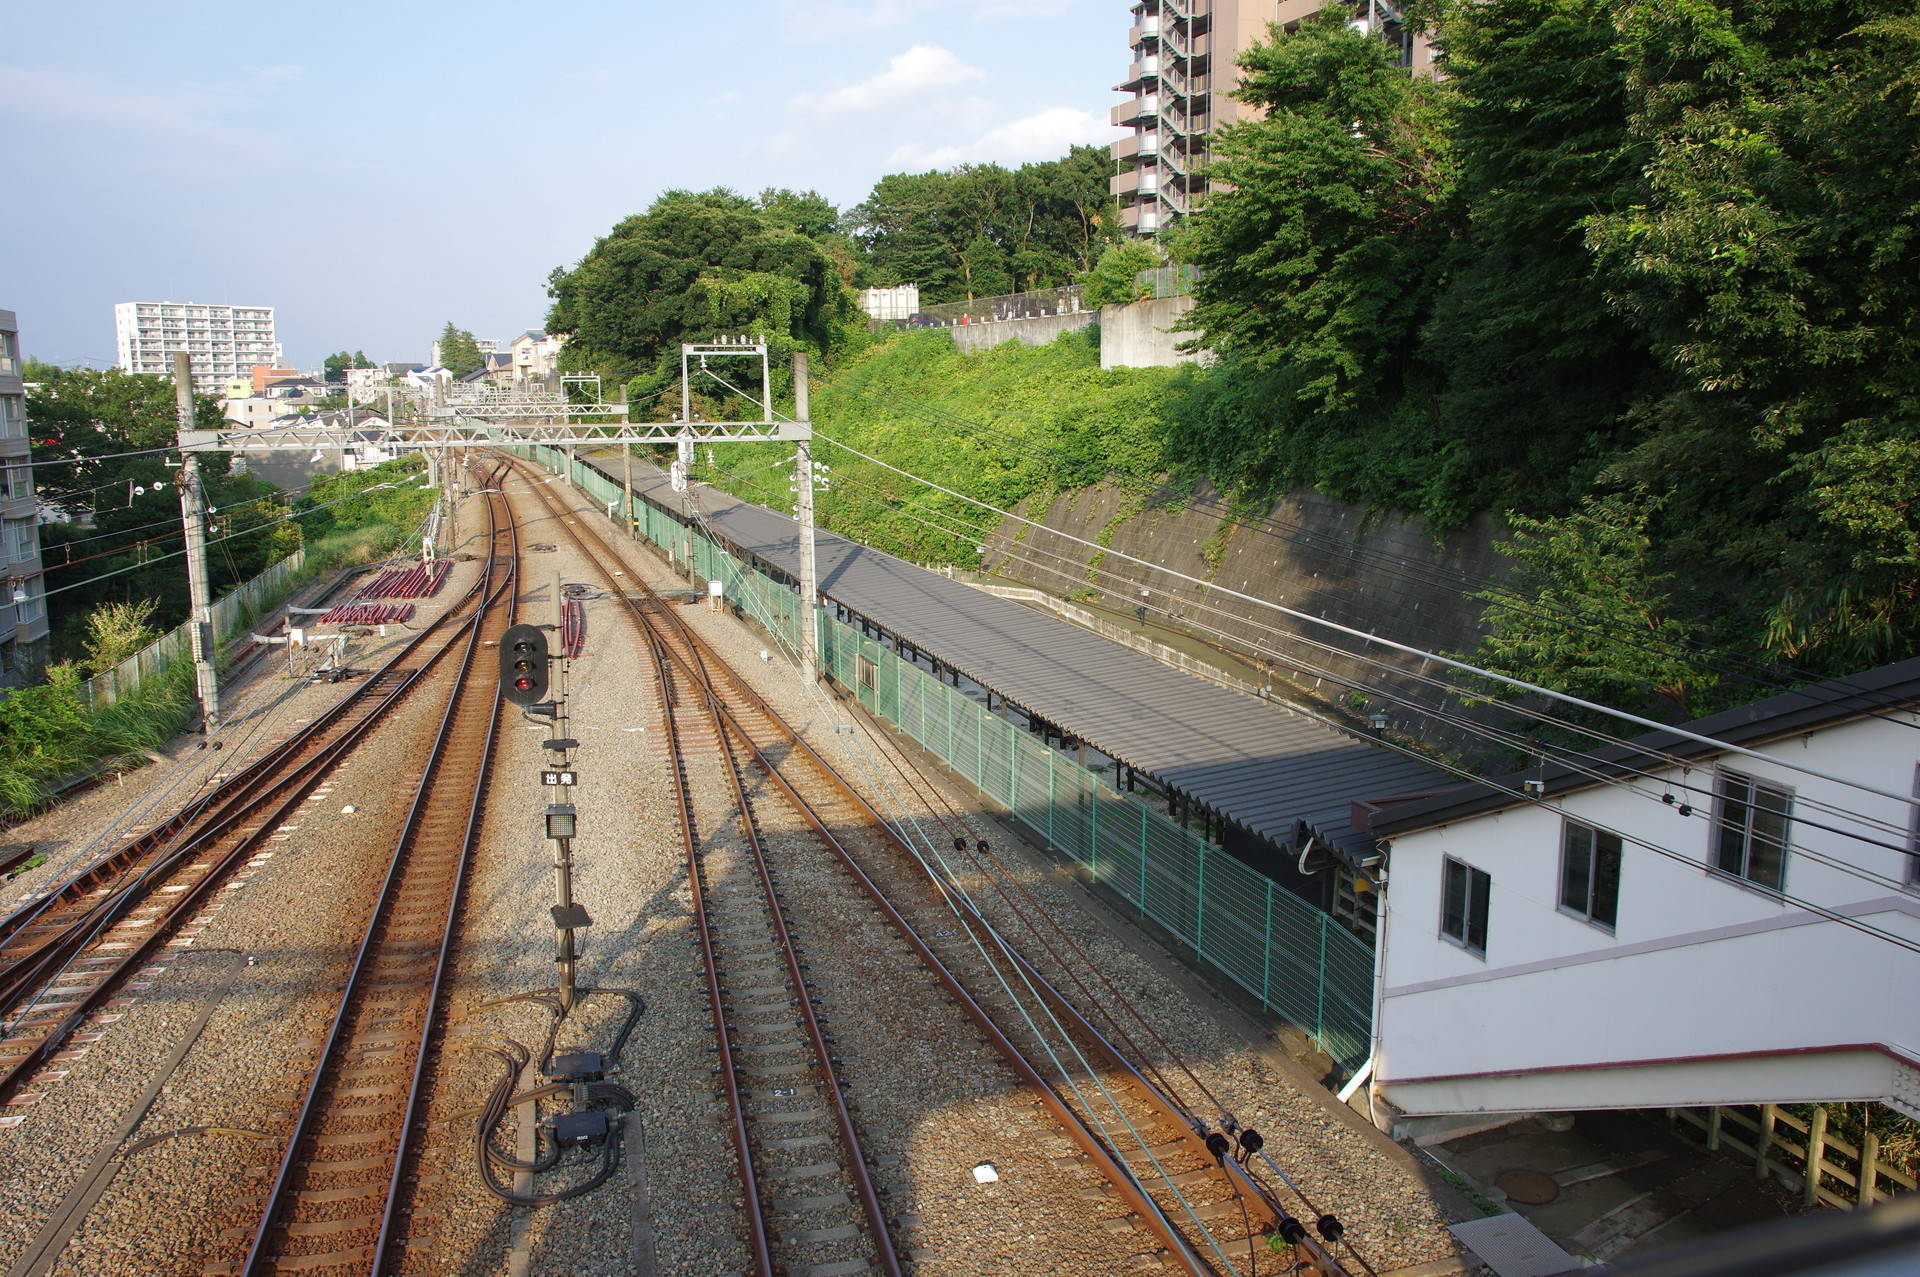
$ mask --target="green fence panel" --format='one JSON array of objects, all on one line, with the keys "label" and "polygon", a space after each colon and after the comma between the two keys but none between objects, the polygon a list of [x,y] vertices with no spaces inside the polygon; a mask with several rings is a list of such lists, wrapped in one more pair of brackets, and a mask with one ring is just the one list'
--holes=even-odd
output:
[{"label": "green fence panel", "polygon": [[[1275,1012],[1313,1035],[1320,1049],[1348,1070],[1362,1063],[1370,1046],[1373,978],[1373,950],[1317,908],[1284,890],[1133,795],[1121,792],[1065,754],[879,643],[823,613],[818,639],[823,670],[1002,807],[1035,837],[1084,867],[1092,879],[1192,949],[1197,955]],[[648,504],[635,515],[639,532],[704,580],[719,580],[728,597],[789,642],[798,636],[799,604],[793,591],[745,565],[722,547]],[[574,476],[581,489],[605,502],[619,496],[619,486],[589,471]],[[532,448],[527,453],[554,466],[552,449]],[[871,681],[861,680],[862,662],[872,662]]]}]

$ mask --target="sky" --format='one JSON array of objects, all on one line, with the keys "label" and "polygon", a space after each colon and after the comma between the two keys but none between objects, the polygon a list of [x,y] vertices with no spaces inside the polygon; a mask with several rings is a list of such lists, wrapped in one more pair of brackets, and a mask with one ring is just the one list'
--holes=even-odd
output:
[{"label": "sky", "polygon": [[863,200],[880,176],[989,161],[1014,166],[1121,136],[1106,121],[1128,67],[1129,0],[736,0],[732,3],[570,0],[508,4],[427,0],[288,2],[74,0],[7,7],[0,76],[0,305],[18,313],[23,353],[54,363],[108,366],[115,360],[113,306],[122,300],[272,305],[287,362],[312,369],[332,350],[362,350],[375,361],[422,359],[446,322],[501,340],[544,323],[548,272],[575,264],[608,229],[670,188],[814,189],[844,209]]}]

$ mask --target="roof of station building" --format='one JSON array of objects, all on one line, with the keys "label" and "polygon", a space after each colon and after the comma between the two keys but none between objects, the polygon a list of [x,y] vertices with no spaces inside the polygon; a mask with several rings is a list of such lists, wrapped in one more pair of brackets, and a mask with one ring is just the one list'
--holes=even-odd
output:
[{"label": "roof of station building", "polygon": [[[1298,850],[1311,833],[1350,857],[1370,853],[1375,835],[1353,823],[1355,801],[1436,791],[1457,782],[1449,773],[1385,746],[1338,731],[1275,702],[1208,682],[1065,622],[823,530],[815,539],[820,594],[884,627],[929,655],[1140,772],[1156,777],[1278,847]],[[697,485],[698,509],[715,531],[739,548],[797,576],[798,538],[793,518]],[[682,503],[659,470],[635,463],[635,485],[659,507],[678,512]]]}]

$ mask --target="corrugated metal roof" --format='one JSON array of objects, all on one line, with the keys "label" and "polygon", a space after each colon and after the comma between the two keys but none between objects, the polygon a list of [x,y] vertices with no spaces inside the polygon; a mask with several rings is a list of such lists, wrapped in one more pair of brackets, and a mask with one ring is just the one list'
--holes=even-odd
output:
[{"label": "corrugated metal roof", "polygon": [[[823,531],[815,539],[820,592],[1138,771],[1165,781],[1232,821],[1283,848],[1297,849],[1310,830],[1352,855],[1371,850],[1373,835],[1353,828],[1349,807],[1355,799],[1444,788],[1451,775],[1379,745],[1340,733],[1274,703],[1205,681],[1062,621]],[[712,526],[742,549],[796,575],[798,540],[793,519],[697,485],[698,507]],[[677,512],[682,504],[658,470],[635,463],[635,483],[658,505]]]}]

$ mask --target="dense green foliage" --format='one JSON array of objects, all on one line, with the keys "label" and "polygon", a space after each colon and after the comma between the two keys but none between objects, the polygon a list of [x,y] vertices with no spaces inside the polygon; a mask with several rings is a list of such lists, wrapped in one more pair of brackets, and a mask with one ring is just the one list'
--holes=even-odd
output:
[{"label": "dense green foliage", "polygon": [[1060,160],[1028,164],[1012,171],[997,165],[966,165],[949,171],[885,175],[848,219],[863,251],[861,282],[877,285],[917,283],[924,303],[964,300],[1066,284],[1093,267],[1105,246],[1119,237],[1109,187],[1114,163],[1102,148],[1078,145]]},{"label": "dense green foliage", "polygon": [[51,787],[112,759],[158,748],[186,725],[193,710],[191,665],[183,662],[99,711],[88,711],[80,691],[81,671],[73,665],[54,666],[43,684],[11,691],[0,703],[0,816],[22,816],[47,799]]},{"label": "dense green foliage", "polygon": [[[180,558],[182,535],[177,470],[165,455],[147,450],[165,448],[176,439],[175,389],[168,378],[33,363],[27,376],[37,387],[27,396],[36,484],[41,498],[74,520],[43,523],[40,530],[49,614],[54,623],[53,646],[56,656],[78,656],[85,648],[85,618],[96,604],[156,599],[155,623],[164,630],[184,621],[188,608],[187,585]],[[209,573],[216,594],[253,576],[300,545],[299,530],[286,523],[276,488],[246,474],[230,473],[227,454],[203,454],[200,462],[209,518]],[[216,401],[196,395],[197,426],[208,430],[221,424]]]},{"label": "dense green foliage", "polygon": [[1093,267],[1081,277],[1081,303],[1090,309],[1112,304],[1125,304],[1151,297],[1151,290],[1141,286],[1140,275],[1165,264],[1164,254],[1148,241],[1129,239],[1106,246]]},{"label": "dense green foliage", "polygon": [[[1009,343],[979,354],[960,354],[944,331],[898,333],[832,368],[816,370],[812,417],[822,439],[814,453],[832,469],[828,489],[819,500],[821,524],[910,559],[976,566],[976,540],[963,526],[992,528],[998,520],[970,504],[911,481],[823,440],[834,440],[931,481],[1002,507],[1100,481],[1113,469],[1153,475],[1163,468],[1156,432],[1148,426],[1170,369],[1101,370],[1096,342],[1088,332],[1071,333],[1039,349]],[[747,499],[789,510],[792,446],[758,445],[713,450],[713,465],[701,469]]]},{"label": "dense green foliage", "polygon": [[370,368],[374,366],[361,351],[350,352],[341,351],[327,355],[323,361],[323,381],[329,384],[340,384],[346,381],[346,370],[350,368],[357,369]]},{"label": "dense green foliage", "polygon": [[485,358],[472,331],[458,328],[448,320],[439,339],[439,365],[447,370],[457,379],[485,367]]},{"label": "dense green foliage", "polygon": [[[856,330],[856,309],[830,246],[793,227],[816,224],[819,212],[803,197],[771,191],[767,207],[727,190],[701,192],[671,191],[659,197],[646,212],[620,221],[572,270],[555,269],[548,282],[552,305],[546,328],[568,337],[561,364],[630,378],[636,397],[660,390],[679,378],[679,344],[710,341],[723,334],[766,335],[779,368],[796,349],[819,354],[843,344]],[[830,224],[819,233],[835,234]]]},{"label": "dense green foliage", "polygon": [[308,570],[370,562],[416,539],[436,494],[415,481],[424,474],[424,463],[416,455],[373,467],[316,479],[291,508],[295,523],[301,528],[308,554]]},{"label": "dense green foliage", "polygon": [[1169,397],[1169,445],[1231,489],[1262,495],[1299,482],[1448,525],[1477,510],[1515,511],[1522,582],[1596,623],[1576,642],[1551,639],[1533,608],[1497,608],[1489,656],[1517,672],[1617,700],[1711,709],[1717,694],[1684,645],[1696,640],[1832,673],[1914,652],[1920,635],[1920,135],[1920,20],[1904,0],[1470,0],[1438,5],[1447,76],[1433,83],[1393,69],[1388,48],[1330,18],[1272,40],[1245,57],[1242,95],[1263,113],[1220,138],[1215,176],[1232,184],[1175,238],[1176,256],[1204,268],[1192,319],[1220,366],[1184,374]]}]

